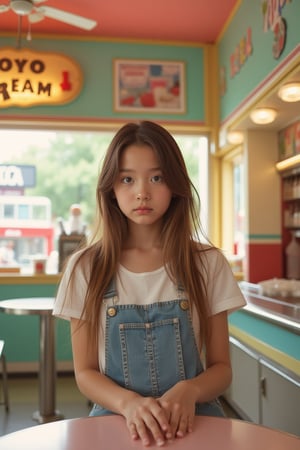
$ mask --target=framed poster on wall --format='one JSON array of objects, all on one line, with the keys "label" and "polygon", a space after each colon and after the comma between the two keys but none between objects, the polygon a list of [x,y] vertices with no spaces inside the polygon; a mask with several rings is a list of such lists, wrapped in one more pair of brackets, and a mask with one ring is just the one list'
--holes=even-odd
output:
[{"label": "framed poster on wall", "polygon": [[185,102],[186,102],[185,95],[186,90],[185,81],[185,67],[184,62],[176,61],[142,60],[124,60],[116,59],[114,62],[114,109],[118,112],[144,112],[184,114],[186,109]]}]

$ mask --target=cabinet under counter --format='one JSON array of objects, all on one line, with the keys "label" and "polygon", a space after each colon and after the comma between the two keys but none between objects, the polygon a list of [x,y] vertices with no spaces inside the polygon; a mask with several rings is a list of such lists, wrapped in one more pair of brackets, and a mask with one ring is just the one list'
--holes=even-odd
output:
[{"label": "cabinet under counter", "polygon": [[242,282],[240,286],[247,302],[244,308],[229,315],[230,347],[233,372],[233,379],[231,387],[223,395],[228,402],[244,419],[299,435],[300,431],[299,420],[300,386],[300,306],[297,298],[282,300],[265,297],[259,294],[259,286],[250,283]]}]

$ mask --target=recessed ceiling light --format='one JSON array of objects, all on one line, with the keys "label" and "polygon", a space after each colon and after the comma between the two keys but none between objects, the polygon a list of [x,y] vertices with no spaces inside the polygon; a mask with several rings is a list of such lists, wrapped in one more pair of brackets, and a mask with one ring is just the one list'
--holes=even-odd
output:
[{"label": "recessed ceiling light", "polygon": [[271,108],[266,108],[260,107],[262,108],[257,108],[250,113],[250,117],[252,121],[256,124],[267,124],[272,123],[275,119],[277,115],[277,111],[275,109]]},{"label": "recessed ceiling light", "polygon": [[296,102],[300,100],[300,82],[291,82],[281,86],[281,87],[278,92],[278,97],[279,95],[280,99],[286,102]]},{"label": "recessed ceiling light", "polygon": [[236,145],[243,143],[244,139],[244,135],[242,132],[238,131],[229,131],[227,135],[227,140],[229,144]]}]

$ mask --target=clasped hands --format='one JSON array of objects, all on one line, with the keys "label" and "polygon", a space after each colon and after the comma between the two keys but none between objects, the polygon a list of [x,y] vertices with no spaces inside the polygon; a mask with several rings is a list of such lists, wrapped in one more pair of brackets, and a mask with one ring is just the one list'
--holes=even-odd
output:
[{"label": "clasped hands", "polygon": [[150,445],[152,437],[157,446],[162,446],[168,441],[183,437],[192,430],[195,413],[195,404],[196,402],[194,390],[188,384],[186,380],[178,383],[169,390],[160,398],[147,397],[143,397],[137,394],[134,397],[125,407],[123,413],[131,436],[134,440],[141,439],[144,446]]}]

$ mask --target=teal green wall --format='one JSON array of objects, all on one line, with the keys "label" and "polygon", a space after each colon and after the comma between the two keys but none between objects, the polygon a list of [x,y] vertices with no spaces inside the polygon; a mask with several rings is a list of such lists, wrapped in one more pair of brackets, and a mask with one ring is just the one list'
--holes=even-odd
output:
[{"label": "teal green wall", "polygon": [[[221,97],[220,111],[221,117],[221,121],[224,121],[257,86],[273,71],[290,56],[292,52],[300,53],[300,33],[299,29],[300,11],[300,0],[294,0],[286,3],[282,10],[282,17],[285,18],[287,25],[287,38],[284,50],[278,59],[273,58],[272,49],[274,37],[272,30],[263,31],[262,0],[242,0],[240,6],[223,36],[219,44],[219,61],[220,67],[225,67],[227,88],[225,95]],[[252,38],[253,52],[241,68],[239,73],[232,78],[230,76],[230,57],[242,39],[247,33],[249,26],[252,30]]]},{"label": "teal green wall", "polygon": [[[5,354],[8,363],[12,362],[35,362],[39,360],[39,338],[40,334],[39,325],[39,316],[27,315],[21,316],[3,313],[0,312],[0,338],[5,340]],[[44,297],[54,297],[57,289],[56,284],[37,284],[35,285],[21,284],[10,285],[4,284],[0,286],[0,300],[13,298]],[[56,319],[56,357],[57,361],[68,361],[72,360],[70,333],[69,324],[67,321]]]},{"label": "teal green wall", "polygon": [[[204,49],[200,46],[132,43],[97,41],[81,41],[38,39],[34,37],[30,44],[24,40],[23,47],[38,51],[45,51],[62,53],[74,59],[81,67],[84,75],[83,88],[79,96],[72,102],[65,105],[35,106],[26,109],[13,107],[0,109],[0,116],[28,117],[36,116],[50,118],[57,118],[62,117],[66,119],[74,117],[95,120],[106,119],[141,118],[141,113],[118,113],[113,110],[113,60],[117,58],[122,59],[141,59],[169,61],[182,61],[185,65],[186,87],[186,112],[182,114],[142,114],[143,118],[188,122],[204,122]],[[0,47],[15,47],[16,39],[12,38],[0,38]]]},{"label": "teal green wall", "polygon": [[55,284],[0,284],[0,300],[15,298],[19,298],[26,297],[24,298],[33,297],[50,297],[54,296],[57,288]]}]

